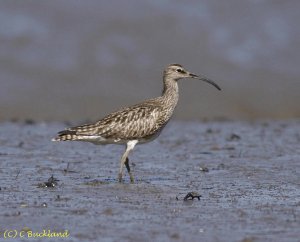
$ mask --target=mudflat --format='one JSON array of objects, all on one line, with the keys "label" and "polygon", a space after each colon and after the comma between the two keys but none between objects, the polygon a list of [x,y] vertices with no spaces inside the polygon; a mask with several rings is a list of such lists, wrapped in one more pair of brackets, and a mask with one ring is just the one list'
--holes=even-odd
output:
[{"label": "mudflat", "polygon": [[[174,121],[169,124],[158,139],[150,143],[137,146],[130,157],[133,173],[136,179],[136,184],[130,184],[129,176],[125,171],[124,183],[120,184],[117,180],[119,163],[124,147],[115,145],[97,146],[88,143],[72,142],[50,142],[56,133],[68,126],[62,123],[10,122],[0,122],[0,238],[15,237],[9,241],[30,241],[33,236],[41,237],[37,241],[207,241],[300,241],[300,120],[277,121],[267,120],[252,122],[224,121],[200,122],[186,122]],[[183,200],[189,192],[195,192],[200,198]]]}]

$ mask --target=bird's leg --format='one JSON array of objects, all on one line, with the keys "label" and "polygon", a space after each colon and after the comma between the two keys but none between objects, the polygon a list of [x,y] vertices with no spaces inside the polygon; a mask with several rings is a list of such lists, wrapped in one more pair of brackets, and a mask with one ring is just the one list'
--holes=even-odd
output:
[{"label": "bird's leg", "polygon": [[125,165],[127,169],[128,173],[129,174],[131,183],[134,183],[134,177],[131,172],[129,163],[129,159],[128,156],[125,162]]},{"label": "bird's leg", "polygon": [[120,169],[119,171],[118,178],[119,182],[122,182],[123,171],[123,167],[126,161],[128,155],[127,148],[126,149],[126,150],[123,155],[121,159]]},{"label": "bird's leg", "polygon": [[[128,159],[128,156],[130,152],[138,142],[137,140],[130,140],[132,141],[128,141],[127,144],[126,149],[123,155],[122,155],[120,167],[119,174],[118,176],[119,182],[122,182],[123,170],[123,168],[124,164],[125,164],[127,168],[127,165],[125,163],[127,163],[129,168],[129,163],[125,161],[129,160]],[[130,176],[131,181],[133,177],[130,174]],[[128,168],[127,169],[128,171]]]}]

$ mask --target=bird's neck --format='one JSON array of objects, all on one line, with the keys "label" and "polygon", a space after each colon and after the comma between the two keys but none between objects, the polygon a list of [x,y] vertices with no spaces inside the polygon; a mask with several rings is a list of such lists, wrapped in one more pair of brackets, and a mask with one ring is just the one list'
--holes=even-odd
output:
[{"label": "bird's neck", "polygon": [[178,84],[176,80],[172,79],[173,78],[164,77],[163,83],[164,83],[163,91],[162,95],[162,99],[166,106],[168,106],[173,109],[176,107],[178,101],[179,95]]}]

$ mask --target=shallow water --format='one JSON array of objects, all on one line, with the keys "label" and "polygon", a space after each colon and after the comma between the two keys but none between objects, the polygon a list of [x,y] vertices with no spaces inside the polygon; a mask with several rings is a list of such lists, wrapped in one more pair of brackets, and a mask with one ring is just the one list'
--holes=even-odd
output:
[{"label": "shallow water", "polygon": [[[298,241],[300,236],[299,228],[300,202],[300,169],[299,164],[300,152],[299,147],[300,135],[299,120],[277,122],[271,121],[252,122],[172,122],[156,141],[136,147],[131,156],[132,169],[136,179],[136,184],[130,184],[126,172],[124,184],[120,184],[116,181],[119,165],[119,159],[123,151],[122,146],[97,146],[85,143],[59,143],[50,141],[57,131],[63,129],[66,125],[59,123],[0,123],[0,173],[1,179],[0,188],[0,235],[2,239],[6,230],[15,230],[19,232],[25,228],[37,232],[50,229],[52,231],[69,231],[68,239],[56,238],[57,241],[93,241],[98,238],[102,241],[238,241]],[[201,200],[182,201],[186,194],[194,190],[201,194]],[[44,187],[38,186],[47,181],[52,175],[59,180],[55,187]],[[208,172],[201,172],[200,168],[208,168]],[[17,238],[22,241],[28,241],[28,238]]]}]

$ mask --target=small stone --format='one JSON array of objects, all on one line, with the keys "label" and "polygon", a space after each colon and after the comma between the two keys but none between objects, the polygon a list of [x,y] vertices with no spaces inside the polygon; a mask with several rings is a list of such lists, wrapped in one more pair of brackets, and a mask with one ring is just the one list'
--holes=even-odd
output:
[{"label": "small stone", "polygon": [[201,196],[199,193],[195,192],[190,192],[184,197],[184,201],[190,200],[194,200],[192,199],[197,198],[199,201]]},{"label": "small stone", "polygon": [[206,167],[201,166],[199,167],[200,171],[205,172],[209,172],[209,169]]},{"label": "small stone", "polygon": [[230,134],[232,135],[226,140],[230,141],[239,140],[242,138],[240,136],[234,133]]}]

